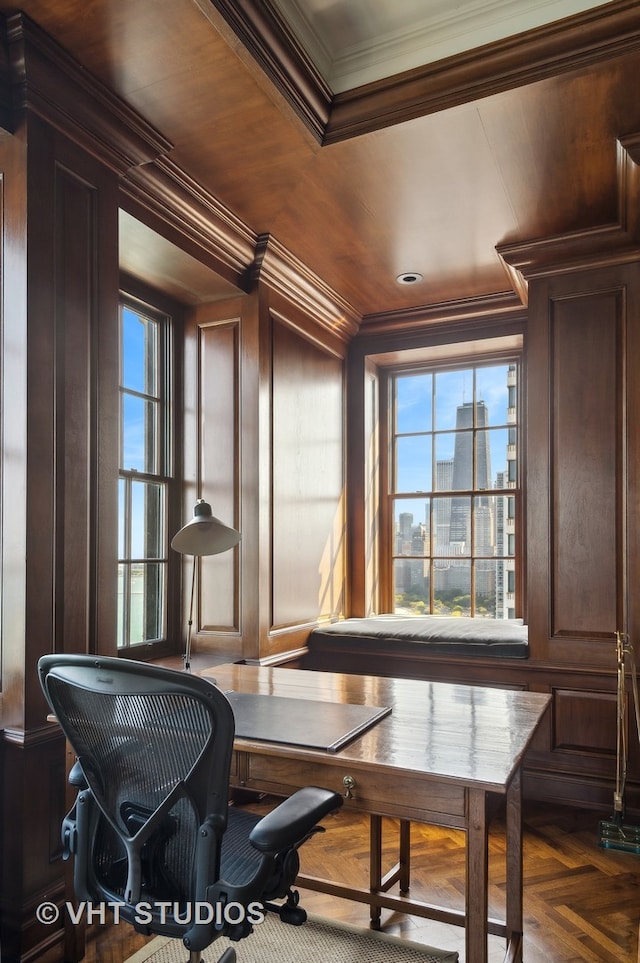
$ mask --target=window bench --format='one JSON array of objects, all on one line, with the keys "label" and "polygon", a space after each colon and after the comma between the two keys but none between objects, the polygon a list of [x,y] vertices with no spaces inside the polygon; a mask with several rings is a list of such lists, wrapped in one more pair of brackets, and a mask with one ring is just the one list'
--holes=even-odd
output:
[{"label": "window bench", "polygon": [[336,645],[342,640],[351,649],[362,648],[362,655],[391,653],[419,657],[420,653],[450,657],[470,657],[524,659],[528,658],[528,627],[520,620],[503,620],[463,617],[378,615],[364,618],[350,618],[315,628],[309,635],[308,646],[310,651],[326,642]]}]

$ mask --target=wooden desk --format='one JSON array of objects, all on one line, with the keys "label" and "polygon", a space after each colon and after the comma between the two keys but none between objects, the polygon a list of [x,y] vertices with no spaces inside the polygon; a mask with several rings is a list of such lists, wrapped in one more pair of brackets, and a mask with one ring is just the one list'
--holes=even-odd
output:
[{"label": "wooden desk", "polygon": [[[337,790],[347,797],[344,805],[366,813],[466,830],[466,914],[388,894],[383,887],[363,890],[320,879],[300,877],[299,885],[387,908],[466,926],[466,963],[487,963],[487,933],[506,937],[506,961],[522,961],[523,891],[521,798],[521,762],[551,698],[547,695],[500,689],[234,664],[214,667],[200,674],[215,679],[221,689],[336,702],[392,706],[392,713],[337,753],[248,739],[236,739],[231,785],[287,796],[300,787],[314,784]],[[488,799],[493,792],[506,797],[507,877],[505,921],[488,920]]]}]

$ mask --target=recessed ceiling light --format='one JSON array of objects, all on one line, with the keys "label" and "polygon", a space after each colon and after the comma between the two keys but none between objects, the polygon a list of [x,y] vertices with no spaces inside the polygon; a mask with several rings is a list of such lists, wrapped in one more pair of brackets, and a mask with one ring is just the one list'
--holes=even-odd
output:
[{"label": "recessed ceiling light", "polygon": [[396,279],[398,283],[408,285],[412,284],[417,283],[423,280],[423,275],[417,272],[406,272],[398,275]]}]

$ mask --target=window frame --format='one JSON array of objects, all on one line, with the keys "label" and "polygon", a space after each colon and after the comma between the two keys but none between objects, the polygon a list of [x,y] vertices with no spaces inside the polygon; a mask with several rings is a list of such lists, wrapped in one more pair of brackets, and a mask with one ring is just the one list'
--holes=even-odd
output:
[{"label": "window frame", "polygon": [[[516,589],[512,614],[504,617],[524,618],[526,603],[524,585],[525,538],[523,481],[525,477],[524,460],[525,445],[524,430],[524,395],[523,382],[524,350],[512,346],[503,350],[483,352],[479,351],[454,353],[450,358],[443,357],[441,352],[434,358],[380,367],[380,420],[380,529],[379,552],[380,596],[381,611],[395,613],[394,574],[395,511],[394,506],[399,494],[394,490],[394,382],[397,376],[462,370],[466,369],[514,364],[517,370],[516,385],[517,419],[515,425],[508,427],[509,445],[513,437],[511,427],[516,429],[517,450],[516,454],[517,476],[514,489],[509,488],[509,508],[515,515],[516,544],[513,556]],[[406,493],[406,497],[428,498],[437,493],[436,480],[432,478],[430,492]],[[434,590],[432,574],[434,559],[438,557],[432,551],[430,569],[430,610],[433,606]],[[460,493],[474,499],[482,490],[473,488]],[[471,593],[473,610],[475,599],[472,582]],[[469,562],[475,560],[476,556],[467,555]],[[504,494],[502,489],[496,493]]]},{"label": "window frame", "polygon": [[[180,653],[181,647],[179,588],[180,584],[181,560],[170,548],[171,535],[179,529],[181,516],[180,497],[181,460],[177,443],[180,413],[179,341],[176,331],[183,325],[182,307],[162,294],[132,280],[124,279],[121,284],[118,306],[118,488],[125,483],[125,513],[130,513],[130,492],[135,481],[157,483],[163,488],[162,523],[163,551],[153,558],[138,560],[149,564],[160,563],[164,566],[163,632],[159,637],[117,647],[117,656],[146,661]],[[122,432],[123,394],[144,398],[146,393],[131,391],[124,387],[122,343],[122,313],[126,309],[158,323],[158,335],[156,373],[158,379],[157,392],[160,396],[161,412],[158,416],[158,450],[155,454],[155,471],[142,471],[123,467],[123,441]],[[118,574],[122,564],[131,565],[137,561],[132,555],[120,555],[122,518],[119,493],[118,500]],[[127,616],[120,609],[120,594],[118,590],[118,640],[121,636],[121,616],[127,628]],[[131,529],[125,535],[127,550],[130,545]]]}]

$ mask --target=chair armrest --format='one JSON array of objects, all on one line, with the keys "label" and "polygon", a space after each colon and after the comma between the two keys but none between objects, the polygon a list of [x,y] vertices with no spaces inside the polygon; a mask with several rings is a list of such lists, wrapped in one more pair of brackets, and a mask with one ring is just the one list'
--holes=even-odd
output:
[{"label": "chair armrest", "polygon": [[253,846],[262,853],[275,853],[301,842],[311,833],[319,820],[342,805],[342,796],[337,793],[317,787],[306,787],[296,792],[258,822],[249,835],[249,839]]}]

